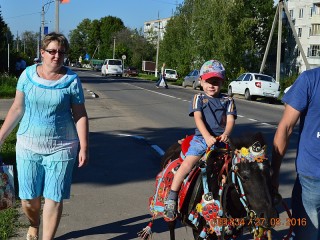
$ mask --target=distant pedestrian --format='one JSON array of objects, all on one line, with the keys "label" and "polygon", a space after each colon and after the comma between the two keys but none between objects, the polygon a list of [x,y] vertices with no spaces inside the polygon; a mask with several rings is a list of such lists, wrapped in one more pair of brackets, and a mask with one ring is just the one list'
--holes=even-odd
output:
[{"label": "distant pedestrian", "polygon": [[16,62],[15,65],[15,75],[18,79],[21,73],[21,58],[19,57]]},{"label": "distant pedestrian", "polygon": [[165,63],[162,64],[164,65],[162,65],[159,79],[156,84],[156,87],[159,88],[159,86],[164,86],[167,90],[168,88],[168,87],[165,77]]},{"label": "distant pedestrian", "polygon": [[26,61],[22,58],[20,58],[20,74],[25,70],[27,66]]}]

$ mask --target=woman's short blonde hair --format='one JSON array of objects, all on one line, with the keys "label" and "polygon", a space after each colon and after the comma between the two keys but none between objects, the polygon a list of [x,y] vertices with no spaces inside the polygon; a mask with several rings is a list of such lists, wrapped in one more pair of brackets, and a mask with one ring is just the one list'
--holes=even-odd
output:
[{"label": "woman's short blonde hair", "polygon": [[45,36],[42,41],[42,45],[41,48],[42,50],[46,50],[49,44],[53,41],[57,41],[60,46],[64,47],[64,51],[67,52],[68,52],[69,48],[69,43],[66,37],[62,34],[54,32],[52,32],[46,35]]}]

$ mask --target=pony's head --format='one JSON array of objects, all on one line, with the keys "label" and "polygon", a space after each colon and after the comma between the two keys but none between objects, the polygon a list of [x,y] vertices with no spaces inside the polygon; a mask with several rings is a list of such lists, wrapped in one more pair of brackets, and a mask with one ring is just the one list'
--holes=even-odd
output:
[{"label": "pony's head", "polygon": [[[278,217],[278,214],[274,206],[271,184],[271,172],[270,163],[267,157],[265,141],[261,133],[248,135],[240,139],[233,139],[231,145],[233,150],[233,154],[231,170],[228,177],[228,184],[230,187],[231,192],[225,196],[228,196],[233,199],[238,198],[242,206],[241,214],[245,214],[249,218],[256,220],[255,224],[264,227],[270,227],[270,219]],[[239,215],[231,207],[231,209],[227,207],[231,215]],[[231,206],[237,208],[239,207],[239,201],[237,206]],[[236,216],[240,218],[245,216]]]}]

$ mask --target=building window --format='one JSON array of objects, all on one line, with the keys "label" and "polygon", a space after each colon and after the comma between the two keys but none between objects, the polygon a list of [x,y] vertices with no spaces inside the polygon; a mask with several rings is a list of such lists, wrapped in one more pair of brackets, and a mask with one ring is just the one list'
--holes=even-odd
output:
[{"label": "building window", "polygon": [[298,28],[298,37],[301,37],[302,35],[302,28]]},{"label": "building window", "polygon": [[303,8],[302,8],[300,9],[299,10],[299,18],[303,18]]},{"label": "building window", "polygon": [[310,7],[310,17],[314,16],[313,15],[313,7]]},{"label": "building window", "polygon": [[290,18],[293,19],[293,10],[291,10],[289,11],[290,15]]},{"label": "building window", "polygon": [[320,57],[320,45],[311,45],[309,49],[309,56],[312,57]]},{"label": "building window", "polygon": [[320,7],[319,3],[315,3],[313,6],[313,13],[316,15],[320,15],[320,8],[318,7]]},{"label": "building window", "polygon": [[311,36],[313,36],[320,35],[320,24],[312,24],[311,27]]}]

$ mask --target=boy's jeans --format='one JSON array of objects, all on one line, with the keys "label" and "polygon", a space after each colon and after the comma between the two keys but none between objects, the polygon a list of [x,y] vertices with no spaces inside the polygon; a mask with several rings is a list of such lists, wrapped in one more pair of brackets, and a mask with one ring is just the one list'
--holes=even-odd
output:
[{"label": "boy's jeans", "polygon": [[[298,175],[292,192],[292,207],[293,221],[296,223],[293,230],[295,234],[295,240],[307,239],[310,240],[319,240],[320,238],[319,224],[320,208],[320,179],[317,179],[301,175]],[[302,218],[306,218],[306,224],[301,220]]]}]

